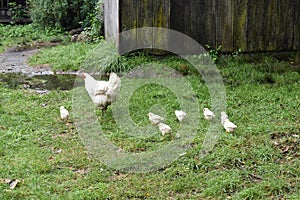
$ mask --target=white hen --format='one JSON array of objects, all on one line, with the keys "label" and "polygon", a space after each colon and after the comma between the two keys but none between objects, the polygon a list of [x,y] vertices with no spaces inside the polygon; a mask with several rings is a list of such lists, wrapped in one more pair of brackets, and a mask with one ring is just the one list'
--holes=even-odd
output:
[{"label": "white hen", "polygon": [[212,120],[215,116],[213,112],[207,108],[205,108],[204,107],[203,112],[205,119],[210,120]]},{"label": "white hen", "polygon": [[69,115],[69,114],[68,110],[63,107],[65,106],[60,106],[60,115],[61,119],[64,119],[62,120],[67,119],[68,119]]},{"label": "white hen", "polygon": [[148,112],[149,121],[150,119],[151,124],[156,125],[162,122],[163,120],[164,122],[164,118],[163,118],[160,116],[156,114],[150,112],[149,114]]},{"label": "white hen", "polygon": [[164,137],[165,134],[167,134],[171,133],[171,130],[170,126],[166,125],[168,124],[161,123],[156,124],[158,125],[159,129]]},{"label": "white hen", "polygon": [[121,79],[116,75],[118,74],[112,73],[111,72],[110,77],[108,82],[108,86],[107,91],[106,93],[109,98],[110,98],[112,102],[116,101],[119,89],[121,85]]},{"label": "white hen", "polygon": [[92,76],[86,73],[82,73],[81,76],[84,79],[85,83],[85,87],[88,93],[96,106],[100,108],[102,111],[107,109],[108,106],[115,101],[116,101],[117,95],[121,84],[121,80],[115,73],[111,73],[109,79],[109,81],[99,81],[95,80]]},{"label": "white hen", "polygon": [[175,114],[178,120],[178,121],[182,122],[185,118],[187,114],[183,111],[175,110]]},{"label": "white hen", "polygon": [[221,124],[224,125],[224,123],[225,119],[229,119],[228,114],[227,116],[226,112],[222,111],[221,114]]},{"label": "white hen", "polygon": [[227,132],[234,132],[234,131],[237,127],[233,122],[229,121],[228,117],[227,119],[224,120],[223,128],[224,127],[226,131]]}]

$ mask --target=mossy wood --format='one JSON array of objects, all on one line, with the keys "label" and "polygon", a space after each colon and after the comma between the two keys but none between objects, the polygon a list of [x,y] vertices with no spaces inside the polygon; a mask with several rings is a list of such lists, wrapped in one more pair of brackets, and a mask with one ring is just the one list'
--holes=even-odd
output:
[{"label": "mossy wood", "polygon": [[[221,0],[105,0],[105,22],[106,37],[131,29],[145,27],[158,27],[169,28],[183,33],[191,37],[197,41],[203,46],[208,45],[214,48],[222,45],[222,51],[227,52],[232,52],[241,48],[242,51],[247,52],[282,51],[287,51],[300,50],[300,15],[298,11],[300,4],[300,0]],[[175,41],[166,33],[144,33],[136,31],[125,37],[115,39],[121,49],[130,47],[135,48],[137,44],[141,44],[146,47],[150,48],[162,45],[166,48],[172,48],[171,41]],[[161,51],[154,50],[156,53]]]}]

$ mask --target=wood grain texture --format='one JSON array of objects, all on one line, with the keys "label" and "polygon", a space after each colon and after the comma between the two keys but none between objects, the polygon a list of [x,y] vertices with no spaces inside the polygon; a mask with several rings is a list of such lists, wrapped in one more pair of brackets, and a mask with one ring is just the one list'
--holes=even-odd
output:
[{"label": "wood grain texture", "polygon": [[232,0],[219,0],[217,4],[216,5],[216,43],[215,48],[219,47],[217,46],[222,46],[222,50],[226,52],[229,52],[233,50],[233,46],[232,19]]},{"label": "wood grain texture", "polygon": [[[105,0],[105,4],[116,4],[115,1],[119,2],[119,9],[112,5],[106,5],[105,14],[105,34],[109,35],[116,32],[120,32],[139,27],[158,27],[169,28],[180,32],[189,36],[198,42],[203,46],[208,45],[215,48],[221,45],[223,51],[230,52],[237,51],[240,47],[243,52],[251,52],[291,50],[300,50],[300,16],[299,12],[300,4],[300,0],[120,0]],[[164,44],[166,48],[180,48],[184,49],[188,48],[186,41],[179,41],[181,45],[173,43],[177,38],[171,38],[164,32],[154,34],[151,30],[149,33],[141,32],[132,33],[129,37],[131,41],[124,44],[129,45],[140,44],[147,47],[157,46]],[[119,15],[119,19],[115,18]]]},{"label": "wood grain texture", "polygon": [[[153,0],[138,0],[137,3],[137,9],[138,7],[137,14],[137,28],[148,27],[152,27],[153,25]],[[149,30],[151,31],[137,31],[137,40],[138,46],[140,46],[148,48],[152,48],[153,44],[153,32],[150,28]]]},{"label": "wood grain texture", "polygon": [[247,21],[248,11],[247,6],[249,1],[252,1],[250,0],[233,0],[233,8],[232,13],[233,33],[232,31],[233,37],[233,51],[235,51],[239,49],[243,50],[247,50],[247,42],[248,34],[247,36],[248,24],[248,19]]},{"label": "wood grain texture", "polygon": [[108,37],[109,37],[115,34],[119,33],[119,11],[118,13],[119,6],[118,1],[109,0],[105,0],[104,5],[104,11],[105,17],[104,15],[105,32],[105,36]]},{"label": "wood grain texture", "polygon": [[[185,33],[185,19],[186,21],[185,12],[182,11],[185,10],[186,5],[186,1],[180,0],[176,1],[171,1],[170,8],[170,29],[177,31],[181,33]],[[184,42],[182,37],[177,37],[177,35],[172,34],[170,37],[170,39],[169,48],[172,49],[177,52],[181,52],[183,50],[184,46]]]},{"label": "wood grain texture", "polygon": [[[163,28],[169,28],[170,26],[170,0],[154,0],[153,3],[153,22],[152,26],[154,27]],[[169,45],[170,37],[169,33],[170,32],[165,29],[157,29],[157,30],[153,32],[153,47],[156,49],[152,52],[155,54],[163,54],[167,52],[163,50],[167,50],[169,49]]]},{"label": "wood grain texture", "polygon": [[[123,33],[121,35],[120,33],[119,42],[119,52],[122,54],[126,53],[129,49],[135,49],[137,45],[137,30],[136,32],[138,17],[138,6],[137,4],[139,0],[123,0],[119,2],[120,7],[118,11],[120,18],[120,29],[119,31]],[[132,31],[127,31],[130,30]]]},{"label": "wood grain texture", "polygon": [[293,37],[293,50],[295,50],[300,51],[300,14],[299,10],[300,6],[300,2],[299,0],[295,0],[293,1],[294,13],[294,25],[293,32],[294,30]]},{"label": "wood grain texture", "polygon": [[[250,0],[247,6],[247,14],[246,18],[247,22],[247,42],[244,46],[247,48],[245,50],[250,52],[255,51],[261,51],[263,48],[263,43],[264,35],[268,34],[268,30],[266,29],[270,29],[270,27],[266,27],[265,14],[267,8],[266,5],[265,0],[259,1],[261,0],[251,0],[251,3]],[[257,3],[261,3],[258,6]],[[240,33],[235,33],[238,34]]]},{"label": "wood grain texture", "polygon": [[276,31],[277,41],[277,50],[292,50],[293,48],[293,43],[294,25],[295,21],[294,20],[294,8],[293,6],[294,0],[286,0],[285,4],[278,2],[278,11],[279,15],[278,24]]}]

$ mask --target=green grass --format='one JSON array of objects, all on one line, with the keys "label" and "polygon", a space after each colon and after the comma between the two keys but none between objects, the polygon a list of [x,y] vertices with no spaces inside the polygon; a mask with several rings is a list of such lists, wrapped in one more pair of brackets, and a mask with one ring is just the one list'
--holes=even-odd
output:
[{"label": "green grass", "polygon": [[8,48],[17,46],[21,48],[32,48],[33,46],[37,46],[36,42],[37,43],[53,41],[66,41],[70,39],[66,36],[66,34],[58,30],[52,30],[48,29],[42,30],[36,27],[32,24],[24,25],[6,25],[0,24],[0,53],[5,51]]},{"label": "green grass", "polygon": [[[192,143],[186,146],[188,153],[164,168],[157,171],[139,174],[121,172],[110,168],[101,163],[86,150],[72,121],[74,116],[67,123],[59,120],[59,106],[63,105],[72,112],[72,91],[53,90],[48,94],[40,95],[30,90],[26,90],[19,86],[10,89],[4,82],[0,86],[0,179],[17,179],[22,180],[14,190],[8,190],[8,185],[0,183],[0,199],[169,199],[298,199],[300,187],[299,178],[300,173],[299,146],[299,137],[300,127],[299,123],[300,103],[299,90],[300,82],[299,67],[284,61],[264,57],[261,61],[247,62],[242,59],[225,59],[220,61],[219,67],[225,84],[227,102],[227,112],[230,118],[238,127],[235,133],[229,134],[223,132],[212,152],[200,160],[198,156],[209,123],[203,118],[201,109],[199,111],[200,122],[197,128],[197,135]],[[168,124],[176,131],[179,127],[172,112],[180,106],[171,90],[154,84],[138,88],[130,99],[129,109],[132,119],[141,126],[149,124],[146,113],[152,109],[166,116]],[[171,141],[172,137],[163,137],[158,133],[146,139],[129,136],[116,125],[111,108],[103,115],[97,111],[98,118],[107,137],[128,152],[140,152],[158,149]],[[192,85],[200,107],[210,107],[207,87],[199,75],[181,60],[175,57],[157,58],[142,55],[122,58],[123,69],[129,69],[140,63],[151,61],[169,66],[187,74],[185,78]],[[50,57],[54,57],[53,52],[65,52],[71,49],[72,55],[66,55],[65,63],[73,63],[74,55],[81,56],[76,52],[81,52],[83,57],[88,47],[80,43],[43,50],[38,56],[46,62],[56,63]],[[164,105],[163,109],[154,105]],[[57,53],[59,58],[64,54]],[[59,149],[63,150],[59,153],[55,153]]]},{"label": "green grass", "polygon": [[39,52],[39,53],[33,56],[29,59],[29,64],[33,66],[45,64],[49,64],[53,70],[65,70],[63,71],[72,70],[79,70],[81,66],[81,63],[85,60],[86,56],[86,55],[90,50],[94,48],[95,44],[83,43],[71,43],[64,45],[60,45],[56,47],[49,47],[45,48]]},{"label": "green grass", "polygon": [[140,65],[148,63],[161,63],[159,64],[169,63],[167,64],[181,73],[186,74],[191,73],[195,73],[194,69],[187,67],[190,65],[185,61],[172,56],[161,58],[156,58],[144,52],[135,52],[129,53],[125,56],[113,56],[114,54],[115,48],[108,44],[104,41],[96,43],[87,43],[83,42],[77,43],[67,43],[62,46],[49,47],[41,49],[37,54],[28,59],[31,66],[36,66],[46,64],[51,66],[55,70],[62,70],[66,71],[71,70],[79,70],[81,69],[89,71],[90,70],[94,71],[94,70],[106,72],[114,71],[115,72],[127,72],[133,68]]}]

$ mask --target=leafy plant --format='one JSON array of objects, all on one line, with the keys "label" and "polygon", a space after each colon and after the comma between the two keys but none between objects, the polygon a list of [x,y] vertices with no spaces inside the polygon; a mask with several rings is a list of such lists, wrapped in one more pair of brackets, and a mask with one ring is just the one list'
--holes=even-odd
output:
[{"label": "leafy plant", "polygon": [[20,20],[24,19],[29,18],[29,11],[28,7],[24,6],[20,5],[22,4],[18,4],[15,2],[9,2],[9,7],[10,7],[8,11],[12,13],[12,19],[19,20]]},{"label": "leafy plant", "polygon": [[80,26],[79,22],[85,17],[81,12],[81,8],[82,4],[88,1],[83,1],[77,0],[73,1],[65,0],[58,1],[42,0],[29,0],[30,4],[31,17],[34,23],[35,23],[42,27],[51,27],[58,28],[66,30],[69,30]]},{"label": "leafy plant", "polygon": [[31,17],[34,23],[44,28],[48,27],[57,28],[65,30],[69,30],[75,28],[82,27],[87,29],[91,29],[90,31],[92,35],[99,35],[99,32],[103,31],[102,24],[103,20],[101,8],[101,1],[95,0],[77,0],[73,1],[67,0],[56,1],[44,0],[29,0]]},{"label": "leafy plant", "polygon": [[85,19],[82,23],[84,28],[84,32],[94,41],[99,41],[103,39],[104,38],[100,36],[103,36],[104,32],[104,7],[103,9],[104,4],[102,0],[99,0],[96,4],[92,12],[88,13],[88,14]]},{"label": "leafy plant", "polygon": [[213,49],[210,45],[206,45],[206,46],[208,50],[208,54],[210,55],[213,62],[216,63],[219,61],[219,57],[221,52],[222,46],[219,46],[215,49]]},{"label": "leafy plant", "polygon": [[237,58],[240,54],[242,51],[242,49],[240,48],[231,53],[231,55],[233,58]]}]

